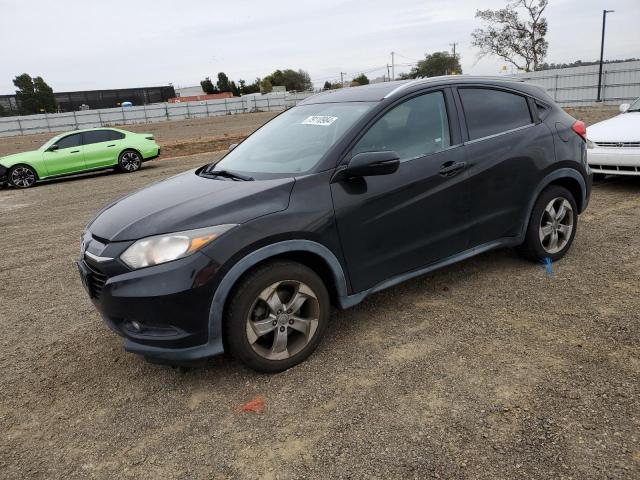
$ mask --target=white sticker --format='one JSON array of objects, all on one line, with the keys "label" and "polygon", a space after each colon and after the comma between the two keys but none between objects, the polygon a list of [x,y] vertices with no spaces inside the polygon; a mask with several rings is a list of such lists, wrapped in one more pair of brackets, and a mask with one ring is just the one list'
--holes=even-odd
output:
[{"label": "white sticker", "polygon": [[312,125],[329,126],[338,119],[338,117],[330,116],[308,116],[301,124],[308,125]]}]

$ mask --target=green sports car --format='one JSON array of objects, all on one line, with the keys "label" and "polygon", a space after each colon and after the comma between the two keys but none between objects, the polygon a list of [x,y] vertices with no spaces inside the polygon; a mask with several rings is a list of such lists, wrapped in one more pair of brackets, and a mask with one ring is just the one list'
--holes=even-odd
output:
[{"label": "green sports car", "polygon": [[37,150],[0,157],[0,185],[5,183],[20,188],[28,188],[41,180],[104,169],[115,168],[123,172],[133,172],[139,169],[143,162],[157,157],[160,153],[160,149],[152,134],[141,134],[113,128],[94,128],[64,133],[49,140]]}]

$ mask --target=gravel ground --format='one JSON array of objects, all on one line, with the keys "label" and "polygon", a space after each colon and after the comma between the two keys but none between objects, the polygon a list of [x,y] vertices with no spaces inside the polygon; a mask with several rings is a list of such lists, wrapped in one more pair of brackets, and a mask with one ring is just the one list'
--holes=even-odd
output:
[{"label": "gravel ground", "polygon": [[[640,178],[610,179],[596,185],[571,251],[548,277],[542,266],[526,263],[510,250],[494,251],[374,295],[355,308],[333,313],[327,336],[315,354],[305,363],[279,375],[258,375],[226,357],[212,359],[205,367],[186,371],[152,365],[122,350],[121,340],[103,325],[82,288],[73,261],[78,256],[80,231],[93,214],[108,202],[139,187],[217,158],[220,152],[151,162],[135,175],[104,173],[47,183],[27,191],[0,190],[0,330],[0,478],[38,478],[194,478],[426,478],[487,479],[506,478],[627,479],[640,477],[640,214]],[[266,406],[262,413],[241,412],[241,406],[262,395]]]}]

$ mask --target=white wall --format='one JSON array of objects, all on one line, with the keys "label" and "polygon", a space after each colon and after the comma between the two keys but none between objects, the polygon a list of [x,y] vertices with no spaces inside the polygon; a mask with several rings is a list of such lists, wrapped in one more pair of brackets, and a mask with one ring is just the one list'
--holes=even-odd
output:
[{"label": "white wall", "polygon": [[140,124],[192,118],[202,118],[222,115],[260,111],[279,111],[291,107],[313,94],[307,91],[302,93],[278,94],[280,93],[257,96],[237,97],[225,99],[191,102],[175,103],[163,103],[140,106],[92,110],[62,113],[7,117],[0,117],[0,136],[7,136],[49,132],[54,132],[106,126]]},{"label": "white wall", "polygon": [[[598,75],[599,65],[586,66],[516,74],[515,76],[528,82],[544,87],[553,98],[560,104],[566,106],[572,106],[589,105],[596,101],[597,95]],[[632,101],[640,96],[640,61],[604,64],[603,69],[601,98],[607,104],[618,104]]]}]

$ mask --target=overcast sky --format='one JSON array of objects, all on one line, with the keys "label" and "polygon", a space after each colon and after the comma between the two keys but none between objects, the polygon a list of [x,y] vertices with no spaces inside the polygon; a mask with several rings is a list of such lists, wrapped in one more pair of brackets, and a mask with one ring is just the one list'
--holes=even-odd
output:
[{"label": "overcast sky", "polygon": [[[390,51],[398,51],[397,63],[409,63],[423,57],[424,53],[451,49],[450,43],[457,42],[464,73],[497,74],[504,63],[494,58],[477,61],[477,52],[470,46],[470,32],[481,24],[473,17],[477,8],[500,8],[507,0],[384,0],[360,0],[356,1],[318,0],[311,3],[283,0],[269,2],[240,0],[221,2],[202,0],[0,0],[0,94],[14,93],[12,78],[23,72],[42,76],[57,91],[150,86],[172,83],[176,86],[197,85],[202,78],[224,71],[234,80],[242,78],[249,81],[268,74],[277,68],[307,69],[316,84],[339,79],[341,71],[347,73],[346,79],[363,71],[371,78],[382,75],[391,61]],[[640,57],[640,0],[551,0],[546,15],[549,22],[549,62],[567,62],[579,59],[597,60],[599,53],[602,8],[615,9],[608,17],[605,59]],[[409,70],[406,65],[395,71]]]}]

